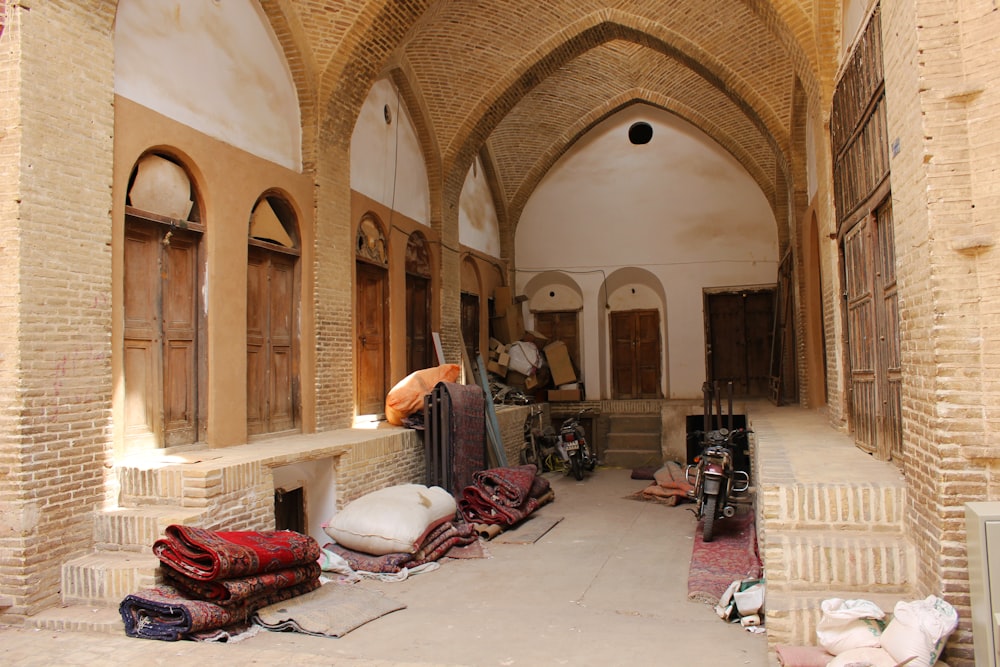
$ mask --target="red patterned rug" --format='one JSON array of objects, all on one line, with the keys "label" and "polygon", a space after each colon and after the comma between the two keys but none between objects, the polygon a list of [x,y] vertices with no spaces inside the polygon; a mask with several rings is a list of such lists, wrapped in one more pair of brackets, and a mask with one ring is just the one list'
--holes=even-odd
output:
[{"label": "red patterned rug", "polygon": [[761,577],[762,567],[758,551],[754,511],[747,511],[730,518],[717,520],[714,530],[714,539],[706,544],[702,538],[702,526],[700,520],[696,526],[688,582],[688,599],[715,605],[731,583],[736,580]]},{"label": "red patterned rug", "polygon": [[249,531],[219,532],[192,526],[173,524],[166,527],[164,536],[154,542],[153,551],[163,564],[190,578],[205,581],[212,581],[260,574],[311,563],[318,560],[320,553],[319,545],[312,537],[292,531]]}]

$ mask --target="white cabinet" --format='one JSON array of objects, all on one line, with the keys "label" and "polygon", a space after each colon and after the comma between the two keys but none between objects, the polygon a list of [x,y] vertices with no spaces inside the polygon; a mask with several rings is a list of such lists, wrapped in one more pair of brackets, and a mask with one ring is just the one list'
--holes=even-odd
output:
[{"label": "white cabinet", "polygon": [[1000,502],[973,502],[965,504],[966,514],[967,546],[975,661],[976,667],[996,667],[1000,662],[1000,567]]}]

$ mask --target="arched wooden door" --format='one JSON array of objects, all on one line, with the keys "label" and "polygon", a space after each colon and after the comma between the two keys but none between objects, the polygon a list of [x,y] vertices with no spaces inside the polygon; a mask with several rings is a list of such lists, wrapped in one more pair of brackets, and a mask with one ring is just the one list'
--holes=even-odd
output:
[{"label": "arched wooden door", "polygon": [[[126,446],[130,448],[164,447],[190,444],[204,439],[205,429],[203,402],[203,309],[200,304],[202,266],[201,239],[205,230],[201,223],[197,199],[184,169],[164,156],[148,155],[139,161],[133,173],[126,206],[124,230],[124,333],[123,366],[125,389],[124,418]],[[170,203],[172,190],[179,204]]]},{"label": "arched wooden door", "polygon": [[357,236],[355,309],[356,327],[355,353],[357,373],[356,393],[357,397],[357,415],[380,415],[384,413],[384,403],[388,388],[388,315],[386,306],[388,299],[388,254],[384,234],[378,220],[371,214],[367,214],[360,223]]},{"label": "arched wooden door", "polygon": [[407,348],[407,374],[434,365],[433,348],[431,336],[431,268],[430,255],[425,236],[415,231],[408,240],[406,256],[406,294]]}]

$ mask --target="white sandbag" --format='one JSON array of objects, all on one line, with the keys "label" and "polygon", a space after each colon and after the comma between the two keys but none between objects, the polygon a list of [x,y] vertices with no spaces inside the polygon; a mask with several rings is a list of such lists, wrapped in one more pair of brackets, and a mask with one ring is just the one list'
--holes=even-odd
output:
[{"label": "white sandbag", "polygon": [[951,633],[956,629],[958,622],[958,615],[953,606],[941,598],[932,595],[922,600],[908,602],[902,601],[896,603],[892,618],[881,637],[881,645],[898,663],[911,658],[915,658],[907,663],[908,667],[929,667],[936,663]]},{"label": "white sandbag", "polygon": [[322,528],[337,543],[352,550],[373,555],[383,555],[391,553],[413,553],[420,547],[424,537],[429,531],[443,522],[454,519],[457,509],[457,503],[451,494],[437,486],[429,487],[418,484],[403,484],[384,488],[356,499],[341,510]]},{"label": "white sandbag", "polygon": [[880,647],[863,647],[848,650],[841,653],[827,663],[827,667],[896,667],[897,663],[889,653]]},{"label": "white sandbag", "polygon": [[845,600],[838,598],[831,598],[821,602],[822,616],[816,628],[818,643],[832,654],[836,655],[852,649],[878,646],[884,625],[882,621],[885,615],[884,611],[874,603],[866,600]]}]

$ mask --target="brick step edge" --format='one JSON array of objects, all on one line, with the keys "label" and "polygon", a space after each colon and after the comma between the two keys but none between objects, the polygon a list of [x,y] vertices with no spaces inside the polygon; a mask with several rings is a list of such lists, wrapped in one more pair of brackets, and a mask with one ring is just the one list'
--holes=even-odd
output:
[{"label": "brick step edge", "polygon": [[24,628],[31,629],[83,632],[94,632],[106,634],[118,634],[125,637],[124,624],[117,607],[75,604],[59,607],[49,608],[33,616],[27,617],[24,621]]}]

